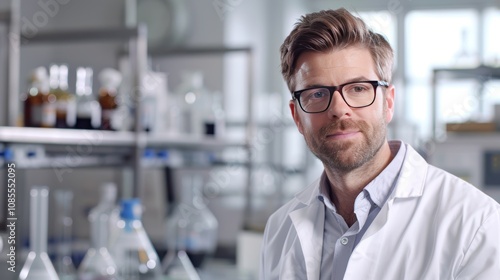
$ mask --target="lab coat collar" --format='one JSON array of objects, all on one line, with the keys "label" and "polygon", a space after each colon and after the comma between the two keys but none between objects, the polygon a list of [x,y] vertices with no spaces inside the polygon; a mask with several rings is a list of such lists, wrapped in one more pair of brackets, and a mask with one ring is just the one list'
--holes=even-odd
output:
[{"label": "lab coat collar", "polygon": [[[318,200],[320,179],[318,178],[303,191],[298,193],[295,197],[303,206],[296,209],[289,214],[297,233],[305,260],[307,279],[319,279],[320,268],[322,253],[325,211],[324,204]],[[394,202],[394,198],[402,198],[417,197],[422,195],[427,173],[428,166],[426,162],[410,145],[405,144],[407,149],[406,155],[396,187],[389,199],[383,207],[362,238],[364,239],[368,238],[383,227],[387,220],[390,208]]]},{"label": "lab coat collar", "polygon": [[391,194],[392,198],[403,198],[418,197],[422,195],[425,184],[428,168],[428,164],[417,151],[416,151],[409,145],[405,143],[407,150],[406,156],[403,165],[401,169],[396,188],[392,195]]},{"label": "lab coat collar", "polygon": [[320,193],[319,188],[320,181],[321,177],[314,181],[306,188],[302,191],[297,193],[295,197],[298,201],[306,205],[310,205],[310,204],[315,202],[319,202],[317,198]]},{"label": "lab coat collar", "polygon": [[293,224],[297,234],[304,257],[306,269],[307,279],[319,279],[320,267],[322,255],[325,212],[324,204],[320,202],[317,198],[319,194],[319,180],[316,180],[304,191],[296,195],[296,198],[305,205],[291,212],[289,216]]},{"label": "lab coat collar", "polygon": [[405,143],[407,150],[406,154],[395,189],[390,196],[388,200],[383,206],[377,216],[372,223],[363,236],[361,240],[365,240],[380,230],[384,226],[387,221],[391,207],[397,198],[409,198],[422,196],[428,168],[428,163],[409,145]]}]

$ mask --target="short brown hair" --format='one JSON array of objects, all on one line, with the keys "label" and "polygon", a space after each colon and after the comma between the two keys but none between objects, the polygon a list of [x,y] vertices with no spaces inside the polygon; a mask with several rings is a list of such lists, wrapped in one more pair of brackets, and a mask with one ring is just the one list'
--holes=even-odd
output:
[{"label": "short brown hair", "polygon": [[369,29],[363,20],[353,15],[345,9],[341,8],[336,10],[325,10],[304,15],[297,23],[280,48],[281,56],[281,70],[285,81],[290,91],[294,90],[295,85],[292,78],[295,73],[296,62],[301,54],[308,51],[317,52],[323,52],[337,48],[342,49],[350,46],[359,45],[367,48],[370,52],[376,66],[376,71],[380,78],[390,83],[392,74],[393,51],[390,45],[382,35],[374,32]]}]

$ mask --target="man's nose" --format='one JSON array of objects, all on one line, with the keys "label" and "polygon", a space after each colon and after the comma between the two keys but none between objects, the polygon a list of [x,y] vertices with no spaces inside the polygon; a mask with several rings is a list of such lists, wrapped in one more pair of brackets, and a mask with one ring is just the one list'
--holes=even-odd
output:
[{"label": "man's nose", "polygon": [[341,92],[335,91],[333,94],[331,102],[329,107],[327,111],[328,113],[329,118],[337,118],[339,119],[345,116],[350,116],[351,112],[352,112],[351,109],[344,100],[340,93]]}]

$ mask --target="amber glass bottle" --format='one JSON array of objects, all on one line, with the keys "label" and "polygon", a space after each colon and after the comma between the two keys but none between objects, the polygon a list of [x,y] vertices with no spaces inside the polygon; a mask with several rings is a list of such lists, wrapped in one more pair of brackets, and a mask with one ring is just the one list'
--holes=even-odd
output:
[{"label": "amber glass bottle", "polygon": [[45,67],[38,67],[33,72],[30,78],[31,86],[23,99],[24,105],[24,116],[25,126],[30,127],[43,127],[50,128],[55,127],[56,119],[56,98],[54,94],[50,93],[48,72]]},{"label": "amber glass bottle", "polygon": [[43,101],[42,106],[42,110],[41,127],[50,128],[54,128],[56,123],[56,99],[55,95],[49,92],[48,87],[48,83],[47,85],[47,90],[42,92],[42,99]]},{"label": "amber glass bottle", "polygon": [[30,86],[27,92],[23,97],[24,107],[24,126],[29,127],[41,127],[42,113],[43,98],[42,87],[43,83],[47,78],[47,71],[45,67],[37,67],[33,72],[30,78]]},{"label": "amber glass bottle", "polygon": [[98,100],[102,110],[101,115],[102,119],[101,124],[101,130],[116,130],[113,124],[114,120],[112,119],[115,117],[118,106],[118,97],[117,99],[118,88],[121,82],[122,77],[120,72],[114,69],[108,68],[101,70],[99,78],[101,85],[99,92],[99,96]]}]

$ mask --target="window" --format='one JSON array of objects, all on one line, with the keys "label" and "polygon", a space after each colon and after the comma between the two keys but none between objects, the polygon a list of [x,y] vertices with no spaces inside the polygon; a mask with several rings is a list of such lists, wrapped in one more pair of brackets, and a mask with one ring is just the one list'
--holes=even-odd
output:
[{"label": "window", "polygon": [[483,54],[483,58],[486,64],[494,65],[495,66],[500,67],[500,36],[498,36],[498,28],[500,25],[500,10],[495,8],[489,8],[484,13],[484,35]]},{"label": "window", "polygon": [[[479,14],[474,10],[469,9],[465,10],[446,10],[416,11],[408,13],[406,20],[405,40],[406,60],[406,106],[407,118],[413,123],[418,124],[421,137],[425,139],[431,136],[432,120],[431,86],[433,69],[438,68],[471,67],[477,66],[479,59],[478,32]],[[467,120],[475,117],[477,107],[473,106],[477,100],[476,95],[478,86],[474,80],[444,80],[439,82],[437,93],[438,99],[437,106],[437,120],[442,124],[446,122]]]}]

